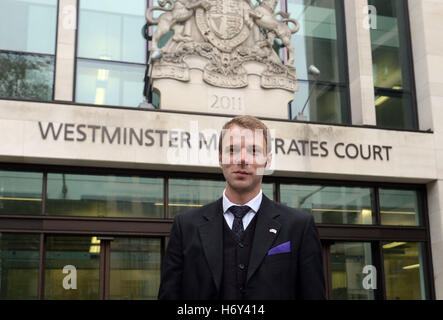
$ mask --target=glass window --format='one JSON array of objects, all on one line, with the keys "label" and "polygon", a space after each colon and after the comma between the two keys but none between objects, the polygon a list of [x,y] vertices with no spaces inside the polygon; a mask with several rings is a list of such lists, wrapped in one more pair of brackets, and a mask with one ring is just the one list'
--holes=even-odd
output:
[{"label": "glass window", "polygon": [[76,102],[100,105],[129,106],[136,107],[143,99],[143,94],[144,82],[139,80],[144,78],[145,67],[137,65],[97,61],[79,60],[77,64]]},{"label": "glass window", "polygon": [[418,194],[416,190],[401,190],[383,189],[379,189],[380,206],[381,224],[385,225],[416,226],[420,225],[419,219],[420,215],[419,213]]},{"label": "glass window", "polygon": [[225,181],[204,180],[184,179],[169,179],[168,189],[169,193],[169,200],[168,204],[169,214],[169,218],[173,218],[178,214],[188,210],[194,207],[200,207],[211,202],[218,200],[222,195],[226,185]]},{"label": "glass window", "polygon": [[[291,112],[297,112],[297,114],[291,114],[292,118],[299,116],[297,120],[302,120],[333,123],[344,123],[347,116],[347,112],[341,106],[346,103],[347,95],[348,90],[340,86],[330,85],[314,84],[308,81],[300,80],[298,82],[298,87],[297,98],[292,101],[292,105]],[[310,94],[312,94],[306,105],[305,104]],[[304,115],[303,119],[298,114]],[[309,113],[305,111],[309,109]]]},{"label": "glass window", "polygon": [[49,215],[107,217],[144,218],[163,218],[163,179],[159,178],[153,178],[114,176],[105,176],[62,174],[48,174],[46,211]]},{"label": "glass window", "polygon": [[404,0],[368,0],[369,5],[374,6],[376,10],[376,27],[371,28],[371,36],[373,67],[374,84],[375,88],[375,104],[377,120],[377,125],[383,127],[402,129],[416,129],[416,117],[414,113],[414,107],[412,95],[413,87],[410,46],[408,37],[409,33],[406,5]]},{"label": "glass window", "polygon": [[22,98],[47,101],[52,99],[54,83],[54,57],[36,54],[28,54],[0,51],[0,97],[17,98]]},{"label": "glass window", "polygon": [[160,239],[136,238],[115,238],[111,243],[110,268],[110,299],[126,300],[145,299],[157,299],[158,292],[160,283],[161,243]]},{"label": "glass window", "polygon": [[17,234],[7,233],[0,233],[0,300],[10,300],[37,299],[38,289],[39,254],[40,246],[40,235]]},{"label": "glass window", "polygon": [[92,104],[137,107],[143,100],[144,78],[146,69],[147,51],[147,42],[143,35],[142,30],[146,22],[145,14],[147,4],[147,0],[130,0],[126,1],[114,0],[80,0],[78,38],[76,91],[75,98],[77,102]]},{"label": "glass window", "polygon": [[[372,261],[371,244],[367,242],[337,242],[330,246],[333,299],[338,300],[375,300],[374,290],[365,288],[364,283],[366,276],[371,276],[364,269],[368,266],[372,266]],[[368,284],[374,285],[369,280]]]},{"label": "glass window", "polygon": [[0,3],[0,50],[9,50],[13,51],[51,54],[55,54],[55,46],[57,19],[57,6],[58,0],[2,0]]},{"label": "glass window", "polygon": [[376,88],[375,104],[377,109],[376,116],[377,123],[379,126],[396,128],[409,128],[404,124],[412,124],[414,121],[414,116],[412,112],[407,112],[413,109],[411,94],[404,92],[388,92],[382,89]]},{"label": "glass window", "polygon": [[145,16],[146,6],[146,0],[128,0],[123,2],[119,0],[80,0],[79,24],[78,37],[78,57],[105,60],[132,62],[144,64],[146,61],[146,42],[141,33],[142,28],[146,22]]},{"label": "glass window", "polygon": [[310,121],[334,123],[349,123],[347,99],[348,92],[345,49],[343,5],[341,0],[315,0],[311,1],[297,0],[287,0],[287,10],[300,24],[300,30],[292,36],[292,41],[295,51],[295,65],[297,72],[297,76],[299,80],[299,91],[295,93],[294,101],[291,106],[291,117],[295,117],[301,113],[305,102],[308,97],[311,86],[315,86],[308,72],[309,65],[315,65],[321,72],[319,79],[319,83],[331,85],[332,89],[319,86],[316,90],[317,99],[314,95],[302,114]]},{"label": "glass window", "polygon": [[45,299],[54,300],[62,299],[65,300],[87,300],[99,298],[99,275],[100,253],[100,242],[97,237],[85,236],[48,236],[46,240],[45,273]]},{"label": "glass window", "polygon": [[29,99],[46,101],[52,100],[54,83],[54,69],[57,17],[57,0],[1,0],[0,5],[0,97]]},{"label": "glass window", "polygon": [[373,190],[369,188],[321,186],[322,185],[287,185],[281,184],[280,191],[281,203],[300,210],[313,214],[316,223],[335,224],[373,224],[372,206]]},{"label": "glass window", "polygon": [[34,215],[41,215],[42,197],[43,175],[42,173],[7,171],[0,171],[0,214],[4,214],[13,215],[17,214]]},{"label": "glass window", "polygon": [[263,194],[267,196],[269,199],[274,200],[275,200],[274,193],[275,195],[274,188],[275,190],[275,185],[272,183],[262,183],[262,188]]},{"label": "glass window", "polygon": [[[194,207],[200,207],[204,205],[217,200],[221,197],[226,186],[226,181],[205,180],[183,179],[169,179],[169,183],[168,187],[169,193],[169,201],[168,205],[169,209],[169,218],[173,218],[178,214],[193,208]],[[262,183],[262,192],[270,199],[274,199],[274,184],[270,183]]]},{"label": "glass window", "polygon": [[383,245],[384,267],[384,274],[386,286],[386,298],[389,300],[422,300],[426,299],[424,276],[423,251],[421,243],[407,242],[385,242]]}]

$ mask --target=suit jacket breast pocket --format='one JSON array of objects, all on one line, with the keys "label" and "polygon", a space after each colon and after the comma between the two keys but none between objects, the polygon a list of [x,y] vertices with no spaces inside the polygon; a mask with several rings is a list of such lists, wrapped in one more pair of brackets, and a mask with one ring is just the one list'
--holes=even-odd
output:
[{"label": "suit jacket breast pocket", "polygon": [[291,256],[292,258],[291,252],[289,252],[287,253],[276,254],[268,255],[266,256],[265,261],[266,264],[272,264],[281,263],[290,265],[291,263]]},{"label": "suit jacket breast pocket", "polygon": [[293,262],[291,253],[280,253],[282,254],[267,255],[264,260],[263,269],[264,274],[266,274],[266,278],[272,283],[284,283],[288,281],[288,277],[291,273],[295,266]]}]

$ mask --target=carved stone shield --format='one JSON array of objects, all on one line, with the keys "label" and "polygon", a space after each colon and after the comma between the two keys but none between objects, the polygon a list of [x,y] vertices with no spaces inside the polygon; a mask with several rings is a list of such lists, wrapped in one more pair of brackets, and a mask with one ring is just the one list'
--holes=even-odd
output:
[{"label": "carved stone shield", "polygon": [[212,5],[206,15],[207,20],[208,24],[211,29],[219,38],[224,39],[231,39],[238,35],[241,31],[243,27],[244,23],[243,14],[243,9],[242,2],[237,0],[227,0],[223,1],[217,0],[210,1]]},{"label": "carved stone shield", "polygon": [[211,5],[208,11],[201,9],[197,9],[196,14],[196,19],[197,25],[204,38],[220,50],[226,52],[230,52],[242,43],[248,38],[250,32],[244,22],[245,12],[249,7],[245,1],[233,0],[209,0]]}]

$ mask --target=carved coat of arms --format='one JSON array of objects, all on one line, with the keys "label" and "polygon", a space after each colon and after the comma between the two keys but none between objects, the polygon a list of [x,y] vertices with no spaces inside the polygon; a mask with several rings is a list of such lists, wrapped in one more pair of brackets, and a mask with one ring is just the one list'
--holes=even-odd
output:
[{"label": "carved coat of arms", "polygon": [[[197,56],[205,59],[206,63],[203,69],[203,80],[212,86],[227,88],[240,88],[248,86],[248,73],[244,67],[245,63],[255,61],[265,66],[261,75],[261,87],[266,88],[277,88],[292,91],[297,91],[297,85],[295,69],[292,65],[294,61],[294,49],[291,43],[291,36],[298,31],[300,25],[285,12],[275,12],[278,0],[266,0],[258,1],[254,4],[249,0],[158,0],[159,6],[155,6],[148,9],[146,15],[149,24],[157,26],[152,41],[152,51],[161,50],[163,54],[161,60],[153,66],[152,79],[170,78],[181,81],[189,81],[189,67],[186,62],[186,57]],[[275,39],[279,39],[288,52],[287,64],[283,64],[273,48]],[[163,12],[156,18],[152,18],[155,11]],[[161,48],[159,46],[168,35],[170,37]]]},{"label": "carved coat of arms", "polygon": [[221,1],[213,0],[209,1],[210,5],[209,9],[205,14],[201,14],[201,10],[199,16],[206,15],[207,21],[211,31],[213,31],[216,35],[218,37],[224,40],[228,40],[238,36],[239,33],[242,32],[244,25],[243,13],[244,9],[242,1],[231,0]]}]

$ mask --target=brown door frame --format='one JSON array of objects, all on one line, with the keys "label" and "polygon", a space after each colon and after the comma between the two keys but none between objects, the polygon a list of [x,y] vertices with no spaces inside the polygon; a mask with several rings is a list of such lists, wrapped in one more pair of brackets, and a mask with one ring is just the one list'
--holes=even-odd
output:
[{"label": "brown door frame", "polygon": [[323,266],[324,270],[325,285],[326,293],[326,299],[328,300],[332,300],[333,298],[332,285],[332,277],[331,262],[330,251],[330,247],[333,242],[329,241],[325,241],[323,240],[321,241],[322,247]]},{"label": "brown door frame", "polygon": [[100,260],[99,283],[99,300],[108,300],[110,295],[110,247],[111,243],[114,239],[114,237],[109,237],[99,236],[98,238],[100,241]]}]

